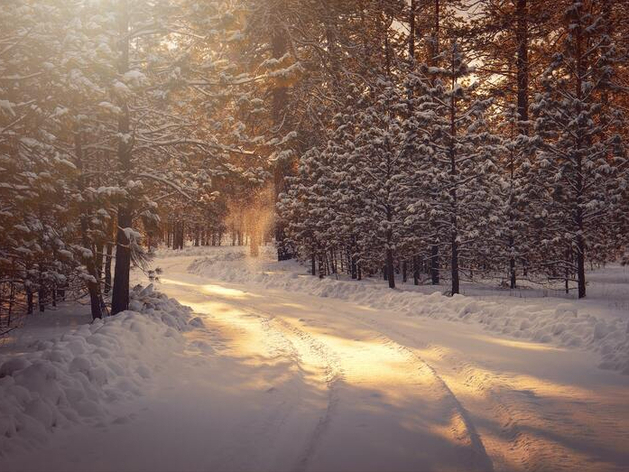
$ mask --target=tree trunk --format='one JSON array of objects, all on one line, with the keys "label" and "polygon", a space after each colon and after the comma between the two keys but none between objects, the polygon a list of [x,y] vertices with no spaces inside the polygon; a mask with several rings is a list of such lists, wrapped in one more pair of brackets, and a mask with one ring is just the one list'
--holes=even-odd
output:
[{"label": "tree trunk", "polygon": [[[588,140],[587,132],[583,129],[583,125],[579,125],[576,138],[576,146],[577,150],[575,158],[576,162],[576,206],[574,212],[577,228],[576,247],[578,299],[586,297],[585,262],[585,254],[586,248],[585,235],[585,228],[583,212],[584,196],[585,189],[583,177],[583,160],[584,154],[583,149],[584,145]],[[575,90],[577,99],[580,103],[583,99],[583,81],[588,79],[586,76],[586,53],[587,46],[584,42],[582,25],[580,19],[574,32],[576,44],[576,71]]]},{"label": "tree trunk", "polygon": [[386,269],[389,288],[394,289],[395,287],[394,261],[393,253],[393,249],[387,247],[386,254]]},{"label": "tree trunk", "polygon": [[459,293],[460,291],[458,255],[458,243],[456,239],[456,231],[453,231],[451,237],[451,252],[452,250],[451,259],[451,273],[452,281],[451,292],[453,295]]},{"label": "tree trunk", "polygon": [[[450,161],[451,188],[450,193],[452,207],[451,212],[451,295],[458,294],[460,289],[459,284],[458,237],[458,224],[457,220],[458,214],[458,197],[457,193],[458,181],[458,170],[456,164],[456,100],[454,94],[450,99],[450,143],[449,147]],[[453,73],[452,78],[452,90],[454,90],[457,84],[457,79]],[[453,52],[451,67],[452,72],[455,70],[454,51]]]},{"label": "tree trunk", "polygon": [[[130,241],[124,230],[131,227],[133,218],[132,199],[126,199],[120,205],[118,211],[118,227],[116,241],[116,254],[112,300],[112,316],[129,308],[129,285],[131,262],[131,254]],[[120,98],[119,102],[118,141],[118,155],[119,167],[122,175],[119,183],[122,188],[126,188],[131,170],[131,157],[132,147],[130,129],[130,117],[128,105],[125,98]],[[118,13],[118,34],[120,59],[118,69],[119,75],[124,75],[129,69],[129,23],[128,0],[119,0]]]},{"label": "tree trunk", "polygon": [[[287,33],[280,20],[285,12],[277,10],[284,8],[283,4],[275,7],[271,13],[272,23],[271,52],[274,59],[280,59],[288,52]],[[286,126],[286,113],[288,105],[288,90],[286,86],[272,87],[271,94],[272,99],[271,110],[271,116],[274,129],[273,131],[279,135],[283,126]],[[280,194],[286,191],[286,177],[290,172],[291,164],[286,158],[276,159],[274,170],[274,179],[275,201],[277,204]],[[284,222],[276,215],[275,230],[275,236],[277,247],[278,261],[290,259],[293,257],[286,243],[285,228]]]},{"label": "tree trunk", "polygon": [[44,285],[40,283],[40,287],[38,290],[38,299],[39,311],[43,313],[45,310],[45,304],[46,290]]},{"label": "tree trunk", "polygon": [[[523,135],[529,135],[528,116],[528,97],[529,93],[528,86],[529,81],[528,58],[529,41],[528,38],[528,17],[527,0],[517,0],[516,11],[517,20],[516,33],[516,41],[518,46],[516,62],[517,70],[517,95],[518,125],[518,132]],[[515,289],[517,284],[516,273],[516,265],[515,242],[516,233],[513,227],[515,221],[513,188],[515,184],[515,164],[514,160],[515,156],[512,155],[510,166],[511,185],[510,202],[509,204],[510,210],[509,218],[510,222],[510,233],[509,242],[510,258],[509,262],[510,274],[510,288]]]},{"label": "tree trunk", "polygon": [[[81,239],[84,251],[84,255],[82,255],[82,261],[87,271],[90,278],[86,283],[90,299],[91,313],[93,320],[103,318],[102,308],[104,305],[100,289],[100,276],[94,253],[94,247],[89,239],[88,210],[87,202],[81,202],[81,213],[79,218]],[[74,138],[75,156],[76,166],[79,173],[78,178],[78,188],[81,193],[84,193],[85,184],[83,174],[83,161],[82,132],[78,124]],[[86,250],[90,250],[90,254],[86,255]],[[100,262],[102,265],[102,256]]]},{"label": "tree trunk", "polygon": [[357,279],[358,275],[357,268],[357,264],[355,256],[351,253],[351,249],[349,254],[350,258],[351,270],[351,275],[352,279]]},{"label": "tree trunk", "polygon": [[325,271],[324,266],[323,253],[321,250],[318,255],[319,276],[319,278],[323,278],[325,274],[324,273]]},{"label": "tree trunk", "polygon": [[33,296],[33,292],[31,288],[26,288],[27,294],[27,314],[33,314],[34,308]]},{"label": "tree trunk", "polygon": [[[96,247],[95,262],[96,270],[98,277],[99,284],[102,279],[102,277],[104,254],[104,244],[100,241]],[[150,250],[150,245],[149,248]]]},{"label": "tree trunk", "polygon": [[439,254],[439,247],[437,244],[433,244],[431,248],[430,269],[431,277],[431,281],[432,285],[440,285],[440,275],[439,271],[440,267]]},{"label": "tree trunk", "polygon": [[414,285],[418,286],[419,284],[419,274],[420,270],[419,265],[418,256],[413,256],[413,273]]},{"label": "tree trunk", "polygon": [[112,274],[111,267],[112,263],[113,245],[111,242],[108,242],[106,246],[105,268],[104,281],[104,291],[107,295],[111,290],[112,278]]}]

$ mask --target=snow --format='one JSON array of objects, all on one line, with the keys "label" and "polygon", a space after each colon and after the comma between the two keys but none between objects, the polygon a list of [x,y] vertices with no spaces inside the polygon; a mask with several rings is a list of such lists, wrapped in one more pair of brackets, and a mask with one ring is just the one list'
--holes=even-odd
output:
[{"label": "snow", "polygon": [[[19,391],[43,401],[16,403],[14,416],[37,422],[36,435],[26,428],[0,443],[0,470],[103,471],[219,471],[341,471],[345,470],[500,471],[544,470],[621,471],[629,468],[629,413],[627,403],[629,376],[599,368],[603,344],[612,345],[622,312],[626,323],[627,272],[617,266],[590,275],[592,300],[581,302],[551,298],[516,298],[476,288],[481,295],[448,298],[428,287],[388,290],[378,281],[318,280],[294,262],[274,263],[270,247],[259,260],[246,256],[246,248],[187,248],[182,251],[158,250],[155,265],[163,270],[153,288],[135,292],[132,310],[99,324],[34,330],[35,349],[17,348],[31,343],[17,342],[0,349],[2,382],[19,376],[37,362],[46,367]],[[93,405],[83,410],[77,402],[51,404],[42,382],[54,383],[66,397],[68,384],[93,393]],[[539,329],[549,342],[533,341],[514,333]],[[584,345],[574,347],[561,338],[565,333],[582,338]],[[77,420],[52,426],[69,409]],[[45,368],[60,371],[48,380]],[[496,329],[502,314],[509,322]],[[106,360],[120,364],[116,373]],[[97,333],[97,344],[88,341]],[[579,319],[579,333],[572,325]]]},{"label": "snow", "polygon": [[[553,344],[564,347],[585,348],[601,354],[601,367],[629,374],[629,314],[624,310],[607,309],[587,303],[579,314],[580,302],[558,303],[556,299],[543,299],[523,300],[506,297],[492,297],[486,300],[460,295],[449,297],[438,292],[426,293],[399,290],[393,291],[387,287],[328,278],[323,280],[307,275],[293,264],[273,263],[245,266],[224,263],[244,257],[241,252],[225,250],[196,260],[189,267],[191,272],[210,278],[241,284],[255,284],[262,287],[307,294],[325,298],[342,299],[378,310],[394,310],[408,315],[480,324],[486,330],[515,338]],[[628,280],[621,290],[629,288],[629,273],[619,268],[615,272],[624,271]],[[625,303],[620,305],[629,310],[629,294],[625,293]],[[612,299],[609,293],[603,299],[608,303]]]},{"label": "snow", "polygon": [[44,442],[50,433],[75,423],[92,425],[112,419],[109,406],[139,395],[144,385],[163,357],[182,348],[182,339],[179,332],[189,329],[190,310],[153,291],[153,286],[132,291],[132,309],[119,315],[79,326],[51,339],[31,339],[22,352],[0,353],[0,431],[0,451],[4,454],[31,447],[36,443]]}]

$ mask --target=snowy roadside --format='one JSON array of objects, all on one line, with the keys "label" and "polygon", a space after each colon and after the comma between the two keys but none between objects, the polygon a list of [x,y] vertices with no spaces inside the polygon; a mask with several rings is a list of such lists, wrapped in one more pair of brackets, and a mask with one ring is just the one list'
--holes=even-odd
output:
[{"label": "snowy roadside", "polygon": [[192,317],[191,310],[157,292],[150,285],[145,288],[137,287],[132,290],[130,309],[116,316],[81,325],[51,339],[46,336],[46,331],[39,340],[35,332],[33,341],[20,352],[10,350],[0,354],[0,456],[44,443],[53,431],[77,424],[96,426],[116,420],[111,407],[140,396],[165,357],[184,349],[185,341],[181,333],[200,325],[200,320]]},{"label": "snowy roadside", "polygon": [[[322,280],[305,274],[302,268],[293,262],[274,263],[269,257],[258,261],[246,258],[243,248],[226,248],[208,253],[192,262],[188,270],[195,274],[232,283],[247,284],[328,298],[341,299],[378,310],[392,310],[412,316],[419,316],[468,323],[478,323],[486,330],[516,339],[553,344],[563,347],[597,352],[601,356],[600,368],[629,373],[629,342],[628,317],[619,316],[616,310],[608,309],[599,303],[593,311],[591,306],[551,299],[531,299],[525,300],[509,297],[497,297],[493,301],[471,296],[456,295],[452,298],[437,292],[427,294],[415,291],[391,290],[378,284],[339,280],[328,278]],[[196,256],[204,253],[198,248],[190,248],[188,256]],[[589,312],[596,311],[598,316]]]}]

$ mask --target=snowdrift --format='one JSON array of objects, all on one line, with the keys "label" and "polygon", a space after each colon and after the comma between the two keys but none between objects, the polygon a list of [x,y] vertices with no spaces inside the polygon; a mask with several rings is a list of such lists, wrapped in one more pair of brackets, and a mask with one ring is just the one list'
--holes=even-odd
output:
[{"label": "snowdrift", "polygon": [[578,303],[532,303],[524,304],[516,298],[496,301],[480,300],[470,296],[456,295],[450,298],[438,292],[425,294],[413,291],[391,290],[382,285],[352,281],[335,280],[330,278],[321,279],[303,274],[303,269],[290,261],[280,263],[259,261],[247,258],[244,262],[233,263],[244,258],[242,253],[222,251],[195,260],[189,267],[190,272],[207,277],[240,284],[254,284],[271,289],[278,289],[312,295],[346,300],[376,309],[396,311],[406,313],[410,316],[424,316],[438,319],[481,324],[486,330],[519,339],[545,343],[551,343],[564,347],[593,350],[601,355],[600,367],[629,374],[629,334],[626,320],[618,317],[602,318],[586,313],[579,313]]},{"label": "snowdrift", "polygon": [[182,332],[199,325],[197,319],[192,317],[190,308],[182,306],[176,301],[154,291],[153,285],[143,288],[137,287],[132,290],[130,310],[71,330],[56,339],[37,341],[28,352],[18,355],[0,357],[0,455],[44,441],[53,430],[75,423],[105,424],[112,420],[111,405],[140,395],[149,383],[153,372],[160,369],[161,360],[184,347]]}]

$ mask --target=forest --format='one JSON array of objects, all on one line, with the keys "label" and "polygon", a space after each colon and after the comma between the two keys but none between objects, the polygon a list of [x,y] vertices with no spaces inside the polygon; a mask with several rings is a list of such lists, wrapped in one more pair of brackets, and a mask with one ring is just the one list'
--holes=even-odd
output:
[{"label": "forest", "polygon": [[629,472],[629,0],[0,0],[0,472]]},{"label": "forest", "polygon": [[459,294],[461,281],[483,277],[512,290],[523,282],[559,286],[581,299],[587,295],[586,269],[629,258],[629,167],[627,159],[629,88],[629,3],[617,0],[57,0],[9,0],[0,4],[0,320],[4,330],[19,313],[41,311],[63,299],[88,297],[93,319],[129,309],[130,270],[147,266],[157,246],[249,245],[254,257],[262,244],[276,242],[278,260],[299,258],[318,276],[344,273],[354,279],[383,277],[392,289],[398,283],[443,285],[448,294]]}]

